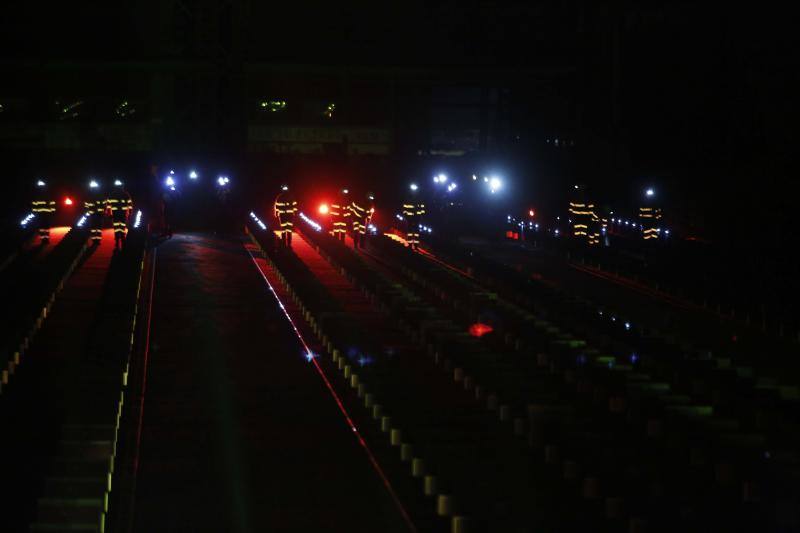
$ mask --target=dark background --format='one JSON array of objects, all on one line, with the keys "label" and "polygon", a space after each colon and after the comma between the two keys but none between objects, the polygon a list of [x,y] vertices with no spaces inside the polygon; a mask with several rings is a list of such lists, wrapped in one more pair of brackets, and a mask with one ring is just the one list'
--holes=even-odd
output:
[{"label": "dark background", "polygon": [[[632,213],[644,186],[656,186],[671,225],[729,248],[782,250],[797,241],[794,207],[798,189],[794,166],[797,92],[796,39],[790,14],[760,6],[699,6],[693,2],[407,2],[267,2],[183,0],[112,3],[6,2],[0,24],[0,104],[0,152],[5,162],[4,188],[11,190],[41,172],[79,180],[90,174],[120,172],[139,180],[152,166],[199,165],[211,171],[239,172],[241,179],[259,182],[299,177],[306,181],[337,177],[345,181],[363,181],[366,187],[391,190],[413,177],[427,180],[435,168],[462,175],[499,169],[513,185],[517,201],[538,205],[543,214],[560,212],[570,183],[585,183],[598,203]],[[380,155],[355,155],[338,145],[325,145],[324,153],[311,157],[255,147],[249,128],[259,124],[374,128],[390,132],[389,150]],[[253,112],[258,99],[276,97],[288,100],[288,113],[266,118]],[[60,117],[52,101],[83,101],[79,117]],[[120,100],[130,98],[138,113],[122,118],[113,112]],[[339,104],[334,119],[322,120],[318,107],[333,99]],[[442,155],[442,147],[462,149],[458,156]],[[64,138],[81,137],[74,146]]]}]

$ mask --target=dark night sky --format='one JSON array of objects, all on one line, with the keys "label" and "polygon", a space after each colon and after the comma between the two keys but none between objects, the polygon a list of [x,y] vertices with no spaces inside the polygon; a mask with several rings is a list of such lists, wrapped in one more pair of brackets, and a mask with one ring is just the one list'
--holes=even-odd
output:
[{"label": "dark night sky", "polygon": [[[616,23],[620,31],[618,128],[627,175],[659,174],[679,185],[675,187],[690,205],[693,187],[701,191],[702,202],[715,194],[735,206],[757,205],[768,214],[774,205],[786,212],[798,193],[794,162],[798,88],[797,43],[791,15],[766,8],[701,5],[695,2],[485,1],[468,0],[381,2],[361,0],[352,2],[251,2],[242,32],[231,38],[242,46],[244,58],[313,64],[575,66],[581,74],[576,92],[588,116],[609,106],[606,90],[610,83],[612,30]],[[6,1],[0,24],[0,55],[7,59],[153,59],[162,56],[171,37],[162,22],[169,3],[147,0],[139,3]],[[776,198],[775,189],[786,192]]]}]

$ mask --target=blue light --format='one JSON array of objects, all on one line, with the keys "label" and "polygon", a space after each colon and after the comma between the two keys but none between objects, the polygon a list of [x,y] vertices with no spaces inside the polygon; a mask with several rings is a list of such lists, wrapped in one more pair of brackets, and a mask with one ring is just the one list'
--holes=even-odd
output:
[{"label": "blue light", "polygon": [[257,223],[262,230],[267,230],[267,226],[256,216],[254,212],[250,211],[250,217]]},{"label": "blue light", "polygon": [[29,213],[20,223],[21,226],[24,227],[35,217],[35,213]]},{"label": "blue light", "polygon": [[299,215],[301,219],[302,219],[317,231],[321,231],[322,229],[321,225],[316,222],[308,217],[302,212],[300,212]]}]

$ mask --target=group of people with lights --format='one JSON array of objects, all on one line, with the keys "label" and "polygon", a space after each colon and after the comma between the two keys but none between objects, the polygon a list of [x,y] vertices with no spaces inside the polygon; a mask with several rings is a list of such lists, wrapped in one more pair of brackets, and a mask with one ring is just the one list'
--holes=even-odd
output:
[{"label": "group of people with lights", "polygon": [[[105,214],[110,216],[113,223],[116,248],[121,247],[124,243],[127,232],[128,221],[133,206],[131,197],[120,179],[115,179],[111,188],[105,190],[97,180],[91,179],[88,184],[88,190],[84,202],[85,214],[82,218],[81,228],[85,225],[90,228],[90,238],[95,243],[100,243],[102,236],[102,227]],[[44,244],[48,243],[50,238],[50,231],[54,223],[57,202],[52,191],[45,180],[40,179],[36,181],[35,191],[31,201],[31,213],[22,225],[26,227],[30,220],[36,220],[40,241]],[[69,206],[73,204],[72,198],[67,197],[64,201],[65,205]]]},{"label": "group of people with lights", "polygon": [[95,243],[99,243],[102,238],[102,228],[105,215],[110,215],[113,223],[115,242],[115,247],[119,248],[124,245],[128,229],[128,222],[133,206],[131,197],[120,179],[115,179],[111,188],[106,189],[97,181],[93,179],[89,183],[89,190],[84,205],[86,212],[86,221],[90,230],[91,239]]},{"label": "group of people with lights", "polygon": [[349,188],[344,188],[339,190],[332,203],[322,203],[317,211],[320,215],[327,216],[330,222],[328,225],[330,234],[340,241],[344,242],[349,229],[355,248],[364,248],[375,210],[374,204],[375,198],[374,193],[368,192],[362,197],[351,195]]}]

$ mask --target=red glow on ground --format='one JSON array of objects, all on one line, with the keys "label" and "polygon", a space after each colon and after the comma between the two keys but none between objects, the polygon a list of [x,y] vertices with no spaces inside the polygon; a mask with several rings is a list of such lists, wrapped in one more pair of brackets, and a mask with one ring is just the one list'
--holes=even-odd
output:
[{"label": "red glow on ground", "polygon": [[478,338],[482,336],[492,332],[493,328],[489,325],[481,323],[474,323],[469,328],[469,333],[470,335]]},{"label": "red glow on ground", "polygon": [[329,211],[329,207],[327,203],[323,203],[319,206],[318,210],[319,214],[326,215]]}]

